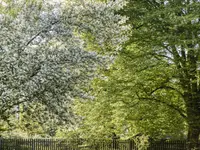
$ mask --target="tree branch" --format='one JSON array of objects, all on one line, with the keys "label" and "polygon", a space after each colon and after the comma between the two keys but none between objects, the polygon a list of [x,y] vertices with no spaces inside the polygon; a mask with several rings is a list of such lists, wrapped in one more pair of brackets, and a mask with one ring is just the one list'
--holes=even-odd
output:
[{"label": "tree branch", "polygon": [[151,95],[158,90],[163,89],[167,89],[172,90],[176,92],[183,97],[184,97],[183,93],[180,92],[182,91],[177,90],[177,89],[170,86],[163,85],[161,86],[156,88],[152,91],[151,91],[150,95]]},{"label": "tree branch", "polygon": [[50,26],[52,26],[58,23],[59,22],[61,21],[58,20],[52,23],[52,24],[45,28],[47,28],[47,29],[43,29],[43,30],[40,31],[29,40],[25,45],[25,48],[27,46],[35,39],[42,33],[48,32],[48,30],[47,30]]},{"label": "tree branch", "polygon": [[157,103],[159,103],[165,105],[171,109],[172,109],[179,113],[181,117],[182,116],[185,120],[187,117],[182,109],[178,108],[176,108],[178,107],[172,104],[168,104],[168,103],[158,99],[154,98],[142,97],[138,97],[139,100],[148,100],[153,101]]}]

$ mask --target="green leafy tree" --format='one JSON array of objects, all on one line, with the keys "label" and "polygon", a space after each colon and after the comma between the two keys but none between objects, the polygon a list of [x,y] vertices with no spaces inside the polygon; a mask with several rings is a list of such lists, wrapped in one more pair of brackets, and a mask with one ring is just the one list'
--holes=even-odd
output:
[{"label": "green leafy tree", "polygon": [[[170,89],[155,92],[153,98],[151,95],[151,91],[164,83],[171,74],[172,76],[173,69],[165,67],[165,62],[161,62],[157,60],[152,60],[148,59],[141,61],[140,57],[143,53],[134,46],[133,45],[128,47],[122,52],[120,54],[113,65],[111,66],[109,70],[104,70],[103,78],[99,79],[95,79],[92,85],[94,99],[86,101],[77,101],[75,110],[83,117],[83,124],[81,127],[80,131],[83,135],[88,136],[106,138],[114,132],[122,138],[130,138],[140,133],[148,135],[152,138],[165,138],[169,136],[174,139],[183,138],[186,130],[184,107],[184,102],[180,96],[175,92]],[[150,63],[156,67],[152,69],[149,65]],[[169,104],[169,99],[171,100]]]},{"label": "green leafy tree", "polygon": [[[132,33],[133,34],[131,42],[136,43],[140,47],[142,51],[146,51],[146,56],[152,59],[153,58],[161,61],[165,60],[165,65],[167,65],[172,71],[173,72],[166,76],[167,80],[155,88],[148,91],[151,97],[146,97],[150,100],[155,97],[155,93],[159,92],[160,93],[167,91],[172,91],[166,93],[166,97],[170,95],[174,91],[184,102],[185,111],[182,115],[186,120],[188,127],[188,139],[191,143],[190,148],[197,147],[194,143],[198,142],[200,131],[200,115],[199,102],[200,98],[199,91],[199,25],[199,1],[185,1],[181,0],[177,1],[130,1],[129,6],[125,9],[124,13],[130,17],[130,22],[133,26]],[[170,97],[167,104],[170,104],[176,98]],[[165,79],[162,76],[161,75],[153,77],[158,78]],[[179,107],[175,107],[174,109],[179,110],[180,104]],[[157,71],[162,71],[159,67]],[[153,79],[150,81],[155,82],[155,79]],[[157,65],[151,69],[157,68]],[[144,97],[138,96],[140,99]]]},{"label": "green leafy tree", "polygon": [[[166,123],[170,126],[168,128],[178,125],[178,121],[179,119],[182,125],[184,120],[187,126],[188,134],[187,136],[190,143],[189,149],[197,147],[196,143],[198,143],[200,131],[200,112],[199,69],[200,65],[199,48],[199,10],[200,2],[197,0],[129,0],[127,6],[119,13],[130,17],[128,22],[132,27],[131,34],[132,34],[131,38],[126,45],[130,51],[124,50],[126,54],[127,68],[127,72],[117,69],[122,75],[120,76],[117,74],[107,81],[111,84],[113,79],[119,82],[114,82],[110,89],[113,97],[120,95],[120,98],[114,98],[115,101],[124,102],[128,104],[133,110],[135,102],[142,103],[143,105],[142,109],[151,114],[149,116],[146,112],[146,118],[152,126],[152,130],[154,126],[152,123],[153,117],[162,117],[158,121],[162,124]],[[105,97],[114,100],[107,91]],[[168,120],[167,118],[163,112],[167,112]],[[180,126],[184,131],[184,125]],[[100,91],[101,95],[106,92]],[[177,120],[172,119],[176,116]],[[133,106],[128,103],[134,103]],[[167,119],[169,122],[165,122]],[[161,120],[165,121],[162,123]]]}]

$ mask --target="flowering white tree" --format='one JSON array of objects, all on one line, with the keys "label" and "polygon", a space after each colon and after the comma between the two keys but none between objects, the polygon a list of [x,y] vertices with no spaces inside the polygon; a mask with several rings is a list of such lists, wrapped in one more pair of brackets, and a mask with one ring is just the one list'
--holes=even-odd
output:
[{"label": "flowering white tree", "polygon": [[[83,7],[82,3],[68,1],[63,5],[55,4],[51,4],[47,2],[33,1],[28,1],[22,0],[14,3],[4,3],[4,6],[1,5],[0,24],[0,116],[1,120],[9,120],[10,115],[18,111],[29,112],[30,116],[37,118],[40,120],[45,120],[52,116],[62,122],[69,123],[72,117],[72,113],[70,108],[70,104],[73,98],[86,96],[82,89],[83,89],[95,75],[95,71],[101,66],[106,64],[108,57],[97,54],[99,49],[105,54],[110,49],[120,49],[120,44],[126,40],[125,33],[129,27],[123,25],[126,18],[115,14],[114,11],[123,7],[123,1],[110,2],[106,4],[98,2],[98,3],[85,2]],[[20,104],[21,108],[16,109]],[[94,46],[90,46],[91,41]]]}]

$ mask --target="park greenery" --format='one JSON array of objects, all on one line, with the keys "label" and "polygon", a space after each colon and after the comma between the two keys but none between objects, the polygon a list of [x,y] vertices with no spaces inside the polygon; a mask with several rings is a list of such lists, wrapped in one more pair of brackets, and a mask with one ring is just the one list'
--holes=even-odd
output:
[{"label": "park greenery", "polygon": [[[84,87],[96,76],[96,70],[101,67],[105,67],[113,60],[102,53],[107,48],[120,50],[121,44],[127,39],[125,33],[128,28],[128,25],[123,25],[127,18],[114,14],[114,10],[120,9],[123,5],[121,1],[117,3],[110,2],[109,4],[99,3],[84,3],[67,1],[61,4],[50,1],[27,0],[21,1],[5,1],[5,5],[1,5],[0,43],[1,63],[0,68],[1,90],[0,113],[1,115],[2,131],[6,123],[11,129],[17,127],[27,130],[34,128],[49,130],[53,130],[59,126],[70,126],[76,123],[76,118],[70,106],[74,98],[87,98],[89,95],[84,91]],[[87,39],[92,39],[97,43],[99,52],[95,52],[96,48],[90,46]],[[17,119],[20,122],[16,123]]]},{"label": "park greenery", "polygon": [[34,0],[8,1],[0,1],[0,84],[1,88],[0,111],[0,129],[2,133],[20,131],[29,135],[76,138],[101,139],[111,138],[114,133],[122,139],[128,139],[140,135],[154,139],[186,139],[191,143],[189,149],[196,148],[200,133],[200,49],[199,45],[200,37],[199,28],[200,0],[94,0],[67,0],[58,2]]}]

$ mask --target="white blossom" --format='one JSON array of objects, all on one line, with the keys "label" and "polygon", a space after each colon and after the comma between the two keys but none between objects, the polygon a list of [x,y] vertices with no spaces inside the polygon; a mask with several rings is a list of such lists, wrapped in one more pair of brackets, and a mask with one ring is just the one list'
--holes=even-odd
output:
[{"label": "white blossom", "polygon": [[[86,2],[84,7],[77,3],[67,3],[64,6],[47,4],[40,7],[36,4],[30,4],[24,5],[24,2],[14,6],[21,8],[14,16],[5,14],[0,14],[6,19],[1,19],[0,30],[0,92],[1,96],[0,101],[0,112],[2,120],[5,116],[9,116],[17,105],[24,105],[24,111],[30,111],[32,116],[38,117],[40,119],[45,116],[44,112],[53,113],[55,117],[62,118],[62,121],[70,122],[69,119],[71,112],[69,107],[73,98],[80,97],[84,95],[82,88],[86,86],[95,75],[96,68],[105,66],[107,57],[99,55],[96,50],[90,51],[86,50],[86,42],[81,35],[90,33],[103,51],[107,51],[107,45],[120,50],[120,44],[127,40],[126,31],[130,27],[123,25],[127,18],[114,14],[114,10],[122,7],[120,1],[116,2],[104,3],[94,3]],[[42,115],[39,115],[42,110]]]}]

